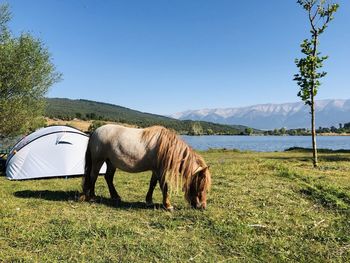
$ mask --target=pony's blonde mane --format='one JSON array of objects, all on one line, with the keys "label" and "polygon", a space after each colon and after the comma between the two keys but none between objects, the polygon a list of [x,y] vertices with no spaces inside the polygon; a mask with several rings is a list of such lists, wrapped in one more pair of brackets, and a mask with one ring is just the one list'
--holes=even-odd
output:
[{"label": "pony's blonde mane", "polygon": [[181,184],[186,195],[188,194],[193,173],[198,166],[203,167],[207,167],[202,157],[198,154],[180,138],[178,137],[176,133],[161,126],[155,126],[144,129],[142,136],[142,140],[145,142],[149,142],[156,138],[158,148],[157,157],[157,167],[161,172],[160,177],[166,182],[177,189]]}]

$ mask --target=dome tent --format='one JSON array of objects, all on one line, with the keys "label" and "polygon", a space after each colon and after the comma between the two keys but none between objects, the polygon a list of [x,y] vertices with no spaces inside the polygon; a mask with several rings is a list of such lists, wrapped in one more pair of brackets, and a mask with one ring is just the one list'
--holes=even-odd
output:
[{"label": "dome tent", "polygon": [[[85,154],[89,138],[86,134],[76,129],[66,126],[49,126],[51,127],[42,128],[21,139],[11,150],[8,156],[6,164],[6,175],[9,180],[18,180],[42,178],[59,177],[76,176],[84,174]],[[99,173],[105,173],[106,165],[104,164]]]}]

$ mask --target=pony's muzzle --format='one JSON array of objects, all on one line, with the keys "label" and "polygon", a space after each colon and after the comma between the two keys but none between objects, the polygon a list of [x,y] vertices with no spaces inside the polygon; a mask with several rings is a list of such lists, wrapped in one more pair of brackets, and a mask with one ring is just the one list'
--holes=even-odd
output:
[{"label": "pony's muzzle", "polygon": [[200,203],[196,205],[196,209],[205,210],[206,208],[206,203]]}]

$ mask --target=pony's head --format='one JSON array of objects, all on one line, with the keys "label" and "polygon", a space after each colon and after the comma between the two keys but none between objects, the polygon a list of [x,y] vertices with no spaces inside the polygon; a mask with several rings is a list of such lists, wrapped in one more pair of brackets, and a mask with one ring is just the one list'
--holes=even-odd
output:
[{"label": "pony's head", "polygon": [[188,201],[192,208],[201,209],[206,209],[207,204],[207,200],[206,196],[211,184],[211,177],[208,166],[204,167],[201,167],[197,168],[193,175],[191,177],[189,181],[188,187],[185,192],[185,196],[187,201]]},{"label": "pony's head", "polygon": [[208,166],[206,164],[203,158],[190,147],[174,132],[160,126],[156,126],[144,130],[143,137],[143,141],[150,142],[156,137],[158,145],[157,151],[157,167],[160,172],[160,177],[164,180],[162,181],[177,189],[181,184],[185,193],[185,198],[193,208],[201,209],[205,209],[207,204],[206,200],[206,196],[211,184],[211,177]]}]

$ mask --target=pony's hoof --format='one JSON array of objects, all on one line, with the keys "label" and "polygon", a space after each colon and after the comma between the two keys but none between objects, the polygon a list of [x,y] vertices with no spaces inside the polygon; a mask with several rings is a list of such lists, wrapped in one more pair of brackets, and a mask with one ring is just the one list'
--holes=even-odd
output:
[{"label": "pony's hoof", "polygon": [[83,202],[88,201],[88,199],[86,195],[84,194],[82,194],[79,198],[79,202]]},{"label": "pony's hoof", "polygon": [[79,199],[80,202],[95,202],[96,200],[96,196],[91,196],[84,194],[82,194]]},{"label": "pony's hoof", "polygon": [[97,197],[95,196],[93,196],[89,198],[88,201],[94,203],[98,202],[97,201]]},{"label": "pony's hoof", "polygon": [[174,211],[174,207],[172,206],[166,206],[168,207],[164,206],[163,206],[165,210],[169,212],[173,212]]}]

